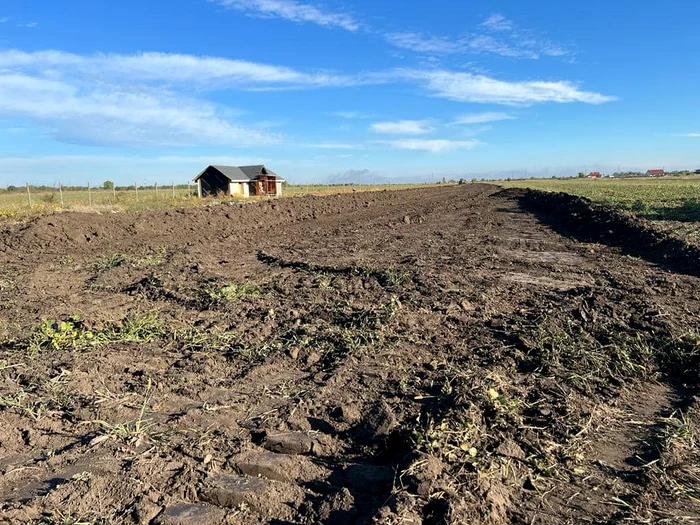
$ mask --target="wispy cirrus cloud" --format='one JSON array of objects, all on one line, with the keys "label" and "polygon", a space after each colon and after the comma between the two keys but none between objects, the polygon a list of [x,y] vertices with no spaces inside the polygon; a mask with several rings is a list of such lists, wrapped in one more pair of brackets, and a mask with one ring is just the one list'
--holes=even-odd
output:
[{"label": "wispy cirrus cloud", "polygon": [[166,90],[147,88],[123,90],[118,87],[99,84],[79,87],[62,81],[16,74],[1,74],[0,79],[0,117],[21,119],[35,124],[47,134],[61,142],[102,145],[131,146],[163,146],[222,145],[250,145],[274,142],[276,137],[231,122],[222,116],[213,104],[177,95]]},{"label": "wispy cirrus cloud", "polygon": [[678,133],[672,135],[678,137],[696,138],[700,138],[700,133],[690,132],[692,133]]},{"label": "wispy cirrus cloud", "polygon": [[303,144],[303,146],[310,148],[320,149],[341,150],[352,150],[363,149],[363,144],[347,143],[324,142],[320,143]]},{"label": "wispy cirrus cloud", "polygon": [[485,20],[480,24],[481,26],[489,29],[495,31],[506,31],[513,30],[515,26],[514,22],[510,20],[503,15],[499,13],[494,13]]},{"label": "wispy cirrus cloud", "polygon": [[443,153],[459,149],[470,150],[484,143],[475,139],[467,140],[431,139],[400,139],[386,142],[385,143],[395,148],[405,150],[429,152],[434,154]]},{"label": "wispy cirrus cloud", "polygon": [[147,82],[182,83],[208,89],[219,89],[229,87],[321,87],[354,85],[366,81],[360,78],[323,72],[303,72],[288,67],[234,59],[183,54],[150,52],[127,55],[113,54],[80,55],[53,50],[30,52],[15,50],[0,51],[0,68],[10,69],[15,68],[40,73],[51,70],[60,75],[85,75],[118,81],[124,78]]},{"label": "wispy cirrus cloud", "polygon": [[334,111],[328,113],[328,115],[350,120],[361,119],[365,119],[372,118],[372,114],[364,112],[356,111]]},{"label": "wispy cirrus cloud", "polygon": [[399,120],[401,121],[387,122],[381,122],[373,123],[370,127],[371,131],[383,134],[412,135],[427,134],[433,131],[433,128],[428,121],[420,120]]},{"label": "wispy cirrus cloud", "polygon": [[616,100],[616,97],[604,95],[599,93],[580,90],[576,84],[566,81],[503,81],[482,75],[446,70],[401,70],[396,74],[421,82],[435,96],[461,102],[492,103],[507,105],[529,105],[548,102],[565,103],[579,102],[591,104],[599,104]]},{"label": "wispy cirrus cloud", "polygon": [[396,47],[422,53],[449,54],[462,52],[465,48],[465,42],[462,38],[457,40],[447,37],[426,35],[421,33],[407,31],[403,32],[391,32],[384,35],[385,40],[390,44]]},{"label": "wispy cirrus cloud", "polygon": [[299,23],[313,23],[323,27],[338,28],[353,32],[361,29],[361,25],[351,14],[327,11],[314,5],[298,2],[294,0],[209,0],[226,8],[240,11],[250,16],[273,18],[279,18]]},{"label": "wispy cirrus cloud", "polygon": [[550,56],[555,57],[569,54],[569,50],[564,46],[542,37],[529,30],[521,29],[511,20],[500,14],[493,14],[486,19],[473,31],[459,36],[435,35],[406,31],[385,33],[384,38],[388,43],[396,47],[413,51],[418,53],[439,54],[493,54],[505,57],[531,59],[537,59],[543,56]]},{"label": "wispy cirrus cloud", "polygon": [[[384,71],[341,75],[333,72],[301,71],[287,67],[226,58],[164,53],[114,54],[81,55],[52,50],[33,52],[9,50],[0,52],[0,116],[31,123],[59,141],[91,144],[147,146],[152,145],[176,145],[181,146],[205,144],[238,145],[267,144],[279,140],[278,136],[266,132],[259,121],[253,125],[245,124],[232,108],[211,103],[202,97],[207,91],[241,89],[311,89],[354,86],[367,84],[412,83],[422,86],[435,96],[462,102],[481,102],[516,105],[550,102],[580,102],[596,104],[615,99],[598,93],[580,90],[575,84],[564,81],[549,82],[533,81],[507,82],[486,76],[438,69]],[[433,132],[430,121],[403,120],[392,122],[376,122],[371,129],[378,134],[417,135]],[[344,112],[343,118],[367,118],[371,116],[357,112]],[[431,148],[446,147],[434,142]]]},{"label": "wispy cirrus cloud", "polygon": [[483,112],[481,113],[476,113],[460,115],[453,120],[452,124],[462,124],[469,125],[482,124],[500,121],[517,119],[516,117],[508,113],[500,112]]},{"label": "wispy cirrus cloud", "polygon": [[9,18],[7,17],[0,17],[0,23],[5,23],[9,21]]}]

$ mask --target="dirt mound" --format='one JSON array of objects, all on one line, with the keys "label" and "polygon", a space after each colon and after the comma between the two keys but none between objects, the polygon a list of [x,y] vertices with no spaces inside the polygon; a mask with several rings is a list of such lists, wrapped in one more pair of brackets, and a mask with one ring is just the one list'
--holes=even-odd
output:
[{"label": "dirt mound", "polygon": [[665,266],[674,271],[700,276],[700,248],[673,237],[646,221],[612,207],[594,203],[588,199],[564,193],[553,193],[531,190],[509,189],[502,192],[501,196],[516,199],[523,208],[533,213],[541,220],[560,233],[571,236],[579,241],[600,243],[621,248],[623,252]]},{"label": "dirt mound", "polygon": [[[298,199],[136,215],[58,214],[3,233],[0,266],[0,520],[11,523],[249,524],[254,523],[627,523],[700,519],[696,444],[700,435],[695,398],[700,360],[700,280],[690,271],[673,271],[692,252],[676,249],[661,266],[628,256],[615,235],[595,232],[616,228],[637,240],[649,226],[627,222],[585,202],[568,204],[558,195],[503,191],[491,185],[471,184],[452,187]],[[657,236],[648,254],[661,254],[669,243]],[[552,221],[559,214],[566,228]]]},{"label": "dirt mound", "polygon": [[320,216],[346,213],[375,206],[390,206],[398,192],[382,191],[320,197],[313,196],[248,203],[231,203],[203,208],[183,209],[138,213],[116,213],[104,214],[73,212],[58,213],[37,218],[25,225],[6,228],[2,235],[3,251],[21,255],[28,254],[49,254],[67,251],[74,253],[90,253],[124,247],[133,248],[166,245],[171,247],[219,240],[222,236],[227,237],[236,231],[245,231],[247,235],[255,236],[256,232],[284,224],[315,219]]}]

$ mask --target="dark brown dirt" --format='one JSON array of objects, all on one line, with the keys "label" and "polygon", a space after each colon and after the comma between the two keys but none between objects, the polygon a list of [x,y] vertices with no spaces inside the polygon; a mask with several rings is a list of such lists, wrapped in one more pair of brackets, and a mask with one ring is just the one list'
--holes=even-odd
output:
[{"label": "dark brown dirt", "polygon": [[653,227],[580,199],[474,184],[440,188],[287,199],[259,203],[130,215],[58,214],[4,230],[0,239],[0,520],[9,523],[397,523],[458,523],[507,524],[700,522],[695,396],[700,358],[700,283],[696,250]]}]

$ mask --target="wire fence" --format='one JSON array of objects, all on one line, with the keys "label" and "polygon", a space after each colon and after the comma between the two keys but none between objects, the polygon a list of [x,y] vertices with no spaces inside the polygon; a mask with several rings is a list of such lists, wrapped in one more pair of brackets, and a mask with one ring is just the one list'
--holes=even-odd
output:
[{"label": "wire fence", "polygon": [[11,207],[24,206],[29,207],[49,205],[59,208],[69,208],[82,205],[87,207],[121,204],[128,204],[187,199],[197,197],[197,187],[192,184],[177,184],[172,183],[163,187],[156,184],[149,186],[138,185],[126,186],[93,187],[89,184],[84,187],[66,187],[61,184],[51,187],[42,186],[38,187],[27,184],[22,189],[16,188],[12,191],[0,192],[0,207]]}]

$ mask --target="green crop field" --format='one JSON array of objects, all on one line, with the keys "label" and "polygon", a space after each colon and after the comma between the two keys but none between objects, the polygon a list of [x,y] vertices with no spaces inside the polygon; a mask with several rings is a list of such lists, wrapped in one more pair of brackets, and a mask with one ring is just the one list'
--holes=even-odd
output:
[{"label": "green crop field", "polygon": [[569,193],[589,198],[595,202],[612,205],[631,211],[640,216],[652,220],[700,221],[700,176],[696,177],[640,178],[620,179],[561,179],[517,180],[497,183],[507,188],[528,188]]}]

